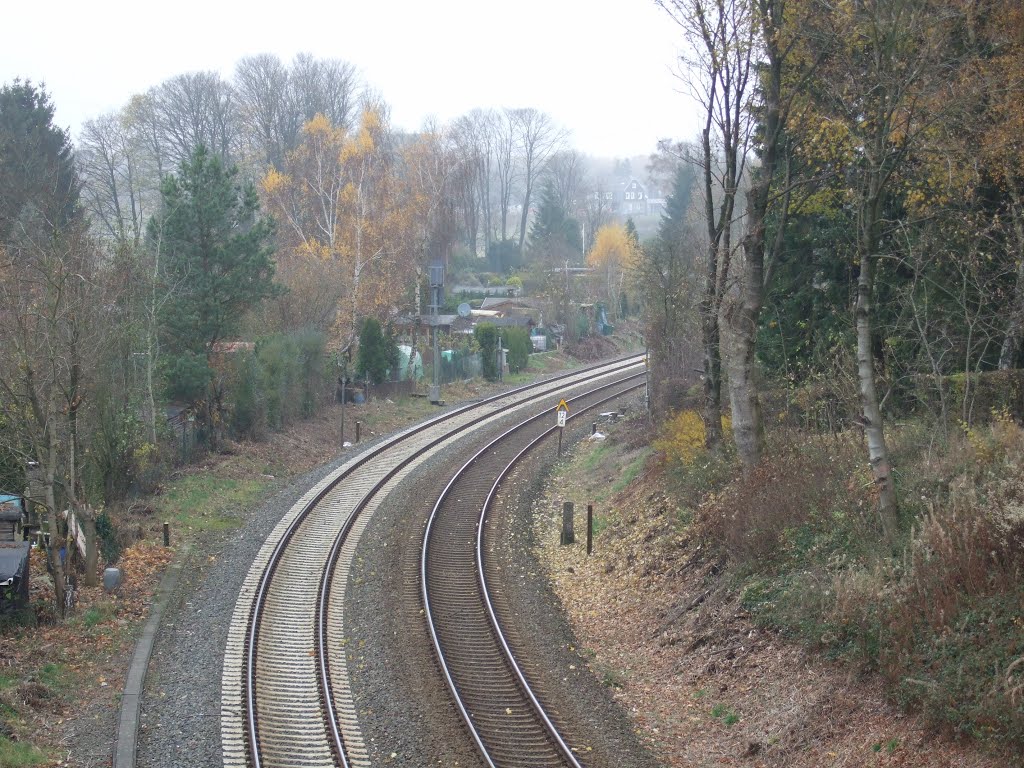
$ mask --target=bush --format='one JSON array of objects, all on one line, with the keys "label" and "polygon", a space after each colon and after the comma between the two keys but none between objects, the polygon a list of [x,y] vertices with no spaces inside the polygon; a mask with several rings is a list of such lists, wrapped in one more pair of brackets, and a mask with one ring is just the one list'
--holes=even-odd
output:
[{"label": "bush", "polygon": [[307,330],[289,334],[278,334],[259,341],[254,352],[241,351],[233,353],[230,359],[226,396],[228,404],[228,420],[235,438],[257,438],[265,427],[278,431],[298,419],[312,416],[322,401],[327,387],[325,376],[326,342],[324,335],[317,331]]},{"label": "bush", "polygon": [[498,331],[496,326],[492,323],[483,322],[477,325],[474,330],[474,336],[480,348],[484,378],[488,381],[497,381],[499,377],[497,361],[497,341]]},{"label": "bush", "polygon": [[137,403],[125,400],[123,392],[115,392],[112,388],[104,387],[98,390],[94,399],[94,427],[89,435],[89,442],[83,467],[85,482],[93,497],[101,496],[106,504],[111,504],[126,497],[134,481],[141,473],[140,461],[146,454],[147,443],[145,426],[139,417],[140,408]]},{"label": "bush", "polygon": [[853,543],[878,538],[869,522],[856,509],[851,513],[845,491],[850,477],[858,465],[857,446],[852,443],[824,445],[817,441],[808,444],[775,448],[770,458],[716,496],[701,513],[701,533],[721,546],[728,558],[764,571],[823,565],[836,555],[853,555],[859,546]]},{"label": "bush", "polygon": [[[662,453],[670,466],[679,465],[688,466],[692,464],[697,456],[705,450],[706,434],[703,419],[696,410],[683,410],[676,413],[665,421],[658,436],[653,443],[653,447]],[[723,431],[728,420],[726,417],[723,421]]]},{"label": "bush", "polygon": [[296,383],[297,377],[295,351],[291,337],[284,335],[276,335],[258,343],[256,350],[260,390],[266,424],[272,429],[281,430],[290,422],[295,412],[295,404],[297,400]]},{"label": "bush", "polygon": [[[296,350],[296,378],[300,389],[299,412],[302,418],[309,418],[316,412],[317,406],[324,394],[326,351],[326,339],[321,332],[309,329],[292,334]],[[397,364],[398,357],[396,346],[393,365]]]},{"label": "bush", "polygon": [[97,515],[95,523],[100,552],[105,563],[112,564],[119,559],[121,549],[116,527],[105,509]]},{"label": "bush", "polygon": [[371,317],[365,319],[360,330],[358,354],[356,370],[358,376],[362,378],[368,378],[375,384],[381,384],[386,380],[389,369],[396,368],[399,359],[398,348],[390,334],[385,334],[380,324],[376,319]]},{"label": "bush", "polygon": [[232,433],[236,438],[256,439],[265,423],[265,409],[260,397],[260,371],[256,355],[247,351],[237,353],[233,361],[228,390],[229,412],[229,422]]},{"label": "bush", "polygon": [[527,368],[528,357],[532,349],[532,343],[526,329],[517,327],[510,327],[505,330],[504,343],[508,350],[508,364],[510,373],[517,373]]},{"label": "bush", "polygon": [[[932,726],[1020,749],[1024,744],[1024,627],[1019,616],[1024,600],[1024,431],[1003,413],[983,427],[972,427],[952,437],[940,456],[915,425],[892,432],[904,462],[901,477],[914,479],[904,487],[905,538],[895,551],[884,546],[873,508],[871,476],[859,456],[859,439],[836,443],[808,439],[784,452],[773,450],[768,460],[751,477],[728,488],[702,510],[703,532],[743,562],[742,604],[762,621],[822,649],[882,673],[897,701],[920,710]],[[918,440],[916,457],[900,440]]]}]

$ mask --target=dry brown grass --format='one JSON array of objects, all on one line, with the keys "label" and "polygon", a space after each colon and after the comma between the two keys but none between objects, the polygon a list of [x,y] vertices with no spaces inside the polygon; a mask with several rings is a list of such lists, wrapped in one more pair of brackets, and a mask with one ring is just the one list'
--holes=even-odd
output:
[{"label": "dry brown grass", "polygon": [[[608,452],[608,464],[587,473],[581,469],[587,457],[579,454],[552,479],[548,496],[537,503],[541,557],[598,679],[606,680],[662,763],[673,768],[728,766],[759,768],[881,767],[922,768],[1002,768],[1007,762],[972,745],[936,737],[923,717],[905,715],[890,701],[881,677],[852,674],[849,667],[833,664],[758,624],[729,585],[715,557],[707,557],[708,544],[693,536],[664,472],[657,463],[600,511],[609,521],[595,541],[595,554],[588,558],[582,546],[558,547],[559,503],[562,498],[593,499],[615,473],[615,452]],[[612,427],[608,443],[628,442],[629,422]],[[750,553],[762,547],[743,537],[738,544]],[[760,500],[784,497],[750,495],[751,514]]]}]

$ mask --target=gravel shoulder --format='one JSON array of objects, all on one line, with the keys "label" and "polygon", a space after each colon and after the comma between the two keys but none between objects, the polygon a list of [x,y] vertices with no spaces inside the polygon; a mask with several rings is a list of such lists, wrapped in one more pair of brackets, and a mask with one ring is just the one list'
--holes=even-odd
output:
[{"label": "gravel shoulder", "polygon": [[259,549],[274,526],[308,488],[342,463],[340,458],[294,479],[240,516],[246,521],[238,530],[209,535],[194,542],[182,573],[178,588],[168,604],[150,662],[143,700],[137,764],[140,768],[179,768],[183,766],[218,766],[222,764],[220,741],[221,671],[229,624],[240,587]]}]

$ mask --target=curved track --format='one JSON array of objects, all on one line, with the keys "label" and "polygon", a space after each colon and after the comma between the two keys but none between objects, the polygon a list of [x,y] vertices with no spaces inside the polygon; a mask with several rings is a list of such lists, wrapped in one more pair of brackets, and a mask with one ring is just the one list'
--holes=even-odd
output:
[{"label": "curved track", "polygon": [[[453,477],[435,505],[424,536],[421,565],[422,591],[428,622],[438,659],[459,709],[486,764],[492,768],[567,766],[581,768],[574,749],[563,736],[557,713],[548,711],[542,702],[543,692],[535,691],[514,656],[500,624],[490,592],[486,567],[485,518],[502,480],[523,455],[557,428],[550,425],[550,412],[532,417],[499,436],[474,455]],[[633,391],[642,384],[613,382],[570,400],[575,416]]]},{"label": "curved track", "polygon": [[640,364],[642,358],[635,356],[523,387],[452,411],[404,431],[351,459],[311,489],[279,523],[256,559],[239,596],[229,633],[222,680],[222,742],[225,766],[261,768],[265,766],[369,766],[345,674],[345,629],[342,600],[352,554],[364,526],[383,497],[422,459],[458,435],[502,417],[513,410],[541,403],[550,408],[552,398],[592,380],[616,376]]}]

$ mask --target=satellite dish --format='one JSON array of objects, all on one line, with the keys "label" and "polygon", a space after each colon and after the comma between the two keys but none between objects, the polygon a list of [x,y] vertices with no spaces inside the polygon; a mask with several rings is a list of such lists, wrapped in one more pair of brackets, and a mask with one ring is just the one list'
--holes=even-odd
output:
[{"label": "satellite dish", "polygon": [[459,316],[465,318],[469,317],[471,314],[471,306],[467,303],[463,302],[458,306],[457,311]]}]

